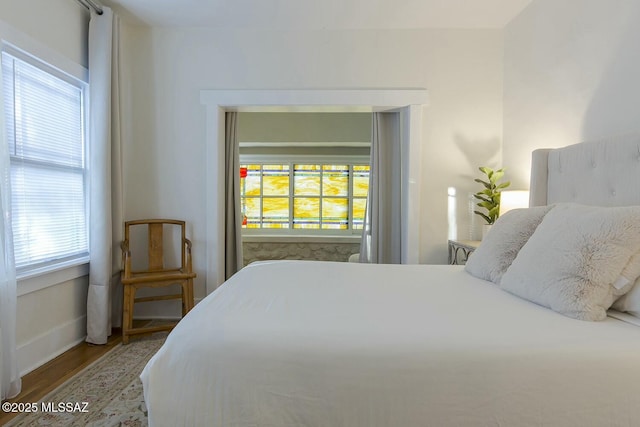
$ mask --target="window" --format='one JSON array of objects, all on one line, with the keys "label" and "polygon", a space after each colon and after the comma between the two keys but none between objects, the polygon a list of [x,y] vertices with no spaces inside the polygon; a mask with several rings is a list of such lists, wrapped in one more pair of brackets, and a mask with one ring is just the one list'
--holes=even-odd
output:
[{"label": "window", "polygon": [[350,233],[363,228],[364,217],[369,183],[369,165],[355,162],[319,162],[300,160],[286,163],[278,162],[254,162],[241,165],[241,208],[244,215],[243,228],[250,230],[255,229],[271,229],[271,231],[297,233],[318,230],[323,233],[338,234]]},{"label": "window", "polygon": [[5,122],[6,126],[11,168],[12,208],[12,218],[16,266],[19,273],[59,262],[88,256],[88,249],[85,144],[84,111],[85,84],[50,67],[22,53],[8,49],[2,52],[2,67]]}]

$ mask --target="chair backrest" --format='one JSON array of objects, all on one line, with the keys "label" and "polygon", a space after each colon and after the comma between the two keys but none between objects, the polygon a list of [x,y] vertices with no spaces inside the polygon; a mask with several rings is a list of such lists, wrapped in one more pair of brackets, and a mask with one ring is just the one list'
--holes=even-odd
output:
[{"label": "chair backrest", "polygon": [[124,239],[130,251],[133,262],[132,269],[137,272],[143,271],[158,272],[173,270],[185,267],[186,249],[185,221],[168,219],[143,219],[125,222]]}]

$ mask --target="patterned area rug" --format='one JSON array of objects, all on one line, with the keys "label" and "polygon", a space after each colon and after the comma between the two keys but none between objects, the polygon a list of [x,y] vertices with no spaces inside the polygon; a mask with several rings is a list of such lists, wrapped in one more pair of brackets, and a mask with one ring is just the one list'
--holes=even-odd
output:
[{"label": "patterned area rug", "polygon": [[139,375],[148,361],[164,343],[167,333],[157,333],[143,338],[134,339],[126,346],[120,344],[49,394],[38,403],[38,413],[24,413],[10,421],[6,426],[48,426],[52,427],[63,426],[147,426],[147,411],[143,398],[143,390]]}]

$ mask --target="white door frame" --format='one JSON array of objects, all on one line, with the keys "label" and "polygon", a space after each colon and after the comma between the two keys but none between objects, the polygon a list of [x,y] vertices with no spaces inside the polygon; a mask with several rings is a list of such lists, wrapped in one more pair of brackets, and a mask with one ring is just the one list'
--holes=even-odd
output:
[{"label": "white door frame", "polygon": [[402,263],[418,263],[420,242],[420,152],[422,128],[422,107],[429,103],[426,89],[363,89],[319,90],[201,90],[200,95],[201,104],[206,105],[206,292],[211,294],[224,280],[224,197],[224,167],[225,111],[314,112],[368,112],[397,110],[401,113],[402,129],[401,139],[404,149],[402,176],[403,180],[401,209],[403,210]]}]

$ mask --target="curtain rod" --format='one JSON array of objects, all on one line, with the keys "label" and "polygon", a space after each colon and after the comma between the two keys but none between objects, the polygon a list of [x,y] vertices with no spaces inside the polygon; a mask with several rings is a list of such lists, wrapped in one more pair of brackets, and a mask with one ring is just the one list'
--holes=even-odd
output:
[{"label": "curtain rod", "polygon": [[93,9],[98,15],[102,15],[103,13],[102,7],[98,4],[92,0],[76,0],[84,6],[90,9]]}]

